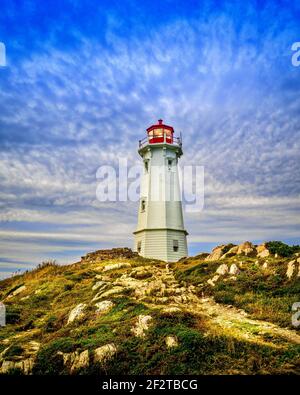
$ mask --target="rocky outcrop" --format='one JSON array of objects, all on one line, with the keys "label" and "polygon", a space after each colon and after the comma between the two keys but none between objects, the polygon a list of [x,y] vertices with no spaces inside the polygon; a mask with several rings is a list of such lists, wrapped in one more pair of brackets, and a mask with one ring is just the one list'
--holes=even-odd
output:
[{"label": "rocky outcrop", "polygon": [[77,370],[83,369],[89,366],[89,352],[90,351],[86,350],[81,352],[77,351],[70,353],[63,353],[59,351],[58,352],[57,354],[62,356],[63,360],[63,364],[67,367],[71,374],[76,373],[79,371]]},{"label": "rocky outcrop", "polygon": [[152,321],[152,317],[149,315],[140,315],[139,314],[138,319],[135,325],[131,330],[136,337],[144,337],[146,336],[146,332],[148,331]]},{"label": "rocky outcrop", "polygon": [[178,338],[175,336],[167,336],[165,339],[165,341],[167,348],[171,348],[178,347]]},{"label": "rocky outcrop", "polygon": [[219,245],[221,246],[216,246],[212,251],[205,259],[205,261],[212,261],[219,260],[222,256],[224,254],[223,250],[224,250],[225,245]]},{"label": "rocky outcrop", "polygon": [[240,272],[240,270],[236,264],[232,264],[229,269],[228,264],[222,264],[217,268],[216,272],[217,274],[207,281],[208,284],[213,287],[215,286],[217,281],[223,276],[227,275],[228,274],[231,276],[227,278],[223,280],[225,281],[232,280],[236,280],[237,277],[236,277]]},{"label": "rocky outcrop", "polygon": [[240,270],[236,264],[232,264],[230,267],[229,272],[229,274],[234,275],[238,275],[240,272]]},{"label": "rocky outcrop", "polygon": [[19,287],[9,294],[6,299],[8,299],[12,298],[16,296],[22,292],[26,290],[26,286],[24,285],[23,285]]},{"label": "rocky outcrop", "polygon": [[100,298],[104,298],[113,296],[114,295],[119,294],[125,291],[125,288],[120,286],[113,286],[113,287],[103,292],[96,293],[98,294],[93,298],[93,301],[99,300]]},{"label": "rocky outcrop", "polygon": [[21,354],[9,358],[5,356],[7,352],[9,352],[10,347],[5,348],[0,354],[0,373],[6,374],[15,369],[20,371],[26,375],[31,374],[34,364],[36,354],[40,347],[40,343],[35,341],[30,341],[24,344],[23,343],[21,350]]},{"label": "rocky outcrop", "polygon": [[96,314],[100,314],[108,312],[114,305],[114,303],[108,300],[105,300],[97,303],[95,303],[96,309],[97,307]]},{"label": "rocky outcrop", "polygon": [[240,246],[234,246],[232,247],[223,255],[222,256],[220,259],[223,259],[228,258],[232,256],[237,254],[239,247]]},{"label": "rocky outcrop", "polygon": [[153,272],[151,269],[151,268],[146,269],[143,267],[136,267],[130,274],[130,276],[134,278],[139,280],[143,280],[147,278],[149,278],[153,276]]},{"label": "rocky outcrop", "polygon": [[116,352],[117,352],[117,348],[114,343],[110,343],[100,347],[94,350],[94,356],[93,361],[96,363],[101,363],[105,362],[113,357]]},{"label": "rocky outcrop", "polygon": [[[89,350],[80,351],[76,350],[75,352],[68,353],[64,353],[60,351],[56,353],[62,357],[64,365],[71,374],[76,374],[81,370],[89,367],[90,363],[90,355]],[[95,349],[92,353],[92,361],[95,363],[103,363],[108,360],[112,358],[112,357],[117,351],[116,346],[112,343],[110,343]]]},{"label": "rocky outcrop", "polygon": [[207,280],[207,283],[213,287],[214,287],[216,282],[217,282],[220,277],[220,275],[216,275],[211,279]]},{"label": "rocky outcrop", "polygon": [[247,241],[238,246],[237,254],[240,255],[242,254],[248,256],[252,256],[256,255],[256,249],[254,245],[251,242]]},{"label": "rocky outcrop", "polygon": [[34,359],[32,358],[29,358],[18,361],[16,361],[4,360],[0,369],[0,373],[4,374],[8,373],[12,370],[16,369],[22,372],[22,373],[26,375],[30,374],[34,365]]},{"label": "rocky outcrop", "polygon": [[266,243],[264,243],[256,247],[257,255],[257,257],[264,258],[270,255],[270,251],[268,249],[266,245]]},{"label": "rocky outcrop", "polygon": [[216,273],[222,275],[223,275],[227,274],[229,270],[227,264],[222,264],[217,268]]},{"label": "rocky outcrop", "polygon": [[205,261],[213,261],[221,259],[225,259],[233,256],[237,254],[238,255],[255,256],[256,254],[256,249],[254,245],[250,242],[247,241],[237,246],[232,244],[222,245],[220,245],[214,248],[211,253],[205,259]]},{"label": "rocky outcrop", "polygon": [[76,320],[82,319],[84,315],[84,311],[86,307],[86,304],[82,303],[81,303],[71,310],[71,311],[68,318],[67,324],[69,324]]},{"label": "rocky outcrop", "polygon": [[286,276],[289,278],[287,279],[291,279],[294,273],[295,269],[295,260],[293,260],[289,262],[287,268]]},{"label": "rocky outcrop", "polygon": [[92,289],[93,291],[97,291],[98,289],[98,291],[106,287],[107,287],[108,284],[104,281],[98,281],[93,285]]}]

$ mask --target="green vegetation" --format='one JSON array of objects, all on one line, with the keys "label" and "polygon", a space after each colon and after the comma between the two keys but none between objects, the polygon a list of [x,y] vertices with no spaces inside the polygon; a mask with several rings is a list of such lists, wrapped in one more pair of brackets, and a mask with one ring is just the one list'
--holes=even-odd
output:
[{"label": "green vegetation", "polygon": [[[34,341],[41,345],[35,352],[33,373],[47,375],[70,373],[61,354],[89,351],[90,366],[79,369],[78,374],[270,374],[299,373],[300,346],[274,332],[261,333],[258,323],[262,320],[274,323],[283,328],[291,327],[291,305],[299,301],[300,289],[300,280],[296,272],[289,279],[286,275],[288,262],[298,257],[289,255],[298,251],[297,246],[286,248],[282,242],[269,242],[268,247],[273,254],[277,253],[279,257],[270,256],[265,259],[237,255],[217,261],[205,261],[206,254],[200,254],[192,258],[186,258],[170,265],[174,272],[177,289],[195,285],[195,295],[198,299],[198,309],[191,308],[189,302],[182,303],[178,311],[166,312],[169,302],[158,303],[156,299],[159,295],[154,287],[143,299],[136,297],[134,287],[104,298],[113,302],[113,306],[105,312],[97,312],[94,297],[97,292],[92,290],[94,284],[98,281],[118,282],[122,275],[130,273],[131,269],[118,269],[102,273],[103,265],[129,261],[136,272],[131,278],[147,285],[149,281],[160,280],[146,270],[137,275],[136,267],[151,266],[165,269],[165,263],[138,257],[96,259],[67,266],[59,266],[54,262],[47,262],[30,272],[0,282],[0,299],[5,301],[7,312],[7,325],[0,329],[0,370],[2,360],[18,361],[30,352],[30,342]],[[246,311],[255,323],[234,318],[224,323],[216,311],[208,312],[201,309],[201,298],[213,300],[226,311],[232,311],[233,307]],[[92,363],[95,349],[113,342],[117,347],[117,352],[112,358],[101,363]],[[140,315],[151,315],[152,321],[145,337],[134,337],[132,330]],[[229,268],[234,263],[240,270],[235,277],[225,273],[212,287],[207,281],[215,277],[217,268],[222,264],[227,264]],[[84,316],[74,322],[67,324],[70,311],[80,303],[85,303]],[[168,348],[166,344],[166,336],[174,336],[178,341],[178,347]],[[26,287],[20,294],[6,298],[22,285]],[[8,374],[21,374],[20,369],[11,368]],[[227,245],[224,249],[226,253],[233,245]],[[109,285],[107,289],[111,290],[113,286]]]},{"label": "green vegetation", "polygon": [[24,348],[17,344],[13,344],[15,345],[10,346],[6,352],[4,354],[5,358],[10,358],[10,357],[22,355]]},{"label": "green vegetation", "polygon": [[289,257],[293,255],[295,253],[300,251],[300,246],[298,245],[290,246],[280,241],[271,241],[266,243],[266,247],[267,247],[273,255],[277,254],[282,257]]},{"label": "green vegetation", "polygon": [[[267,269],[262,268],[262,263],[258,263],[256,258],[236,257],[234,261],[230,258],[221,261],[199,263],[186,269],[177,265],[177,269],[176,276],[179,280],[196,285],[200,283],[202,292],[206,295],[214,297],[216,302],[235,306],[243,309],[254,318],[273,322],[284,327],[291,327],[291,307],[295,302],[299,301],[300,289],[300,279],[295,276],[290,280],[285,276],[288,260],[276,259],[269,256]],[[215,287],[211,287],[206,281],[214,276],[217,268],[221,263],[225,263],[230,266],[233,262],[237,264],[242,261],[242,268],[240,268],[240,273],[234,281],[229,278],[225,281],[216,282]]]}]

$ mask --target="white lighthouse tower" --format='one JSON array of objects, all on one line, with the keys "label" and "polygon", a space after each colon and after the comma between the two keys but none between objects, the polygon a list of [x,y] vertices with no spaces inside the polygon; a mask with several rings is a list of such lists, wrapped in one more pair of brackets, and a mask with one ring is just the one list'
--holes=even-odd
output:
[{"label": "white lighthouse tower", "polygon": [[159,120],[157,124],[150,126],[147,130],[147,137],[139,141],[139,153],[143,160],[144,169],[140,191],[140,202],[138,216],[138,224],[135,233],[135,249],[141,256],[163,260],[167,262],[174,262],[188,255],[186,235],[188,234],[184,227],[180,189],[177,162],[182,154],[182,142],[181,137],[175,137],[173,127],[163,124],[163,120]]}]

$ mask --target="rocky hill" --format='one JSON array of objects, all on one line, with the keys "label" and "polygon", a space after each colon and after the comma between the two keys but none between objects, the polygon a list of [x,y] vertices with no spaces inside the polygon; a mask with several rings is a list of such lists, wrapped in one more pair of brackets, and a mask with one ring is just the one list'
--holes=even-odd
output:
[{"label": "rocky hill", "polygon": [[142,258],[128,249],[101,250],[88,254],[79,262],[66,266],[60,266],[52,262],[44,263],[36,269],[0,282],[0,299],[7,307],[7,326],[0,328],[0,374],[223,374],[300,374],[300,333],[292,324],[292,304],[300,301],[300,261],[298,248],[289,247],[277,242],[256,246],[248,242],[239,246],[229,245],[218,246],[209,254],[202,254],[167,265],[163,262]]}]

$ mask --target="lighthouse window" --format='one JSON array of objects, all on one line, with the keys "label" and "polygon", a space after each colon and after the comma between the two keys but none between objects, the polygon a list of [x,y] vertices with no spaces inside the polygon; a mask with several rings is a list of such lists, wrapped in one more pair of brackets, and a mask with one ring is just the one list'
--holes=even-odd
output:
[{"label": "lighthouse window", "polygon": [[147,200],[143,199],[141,201],[141,210],[142,212],[145,211],[146,207],[146,201]]},{"label": "lighthouse window", "polygon": [[137,252],[140,253],[141,251],[141,243],[143,242],[139,241],[137,244]]},{"label": "lighthouse window", "polygon": [[173,240],[173,251],[176,252],[178,251],[179,247],[179,245],[178,240]]},{"label": "lighthouse window", "polygon": [[168,166],[169,170],[171,170],[172,164],[172,160],[170,159],[168,159]]},{"label": "lighthouse window", "polygon": [[147,161],[144,162],[145,166],[145,172],[148,173],[149,166],[149,162]]}]

